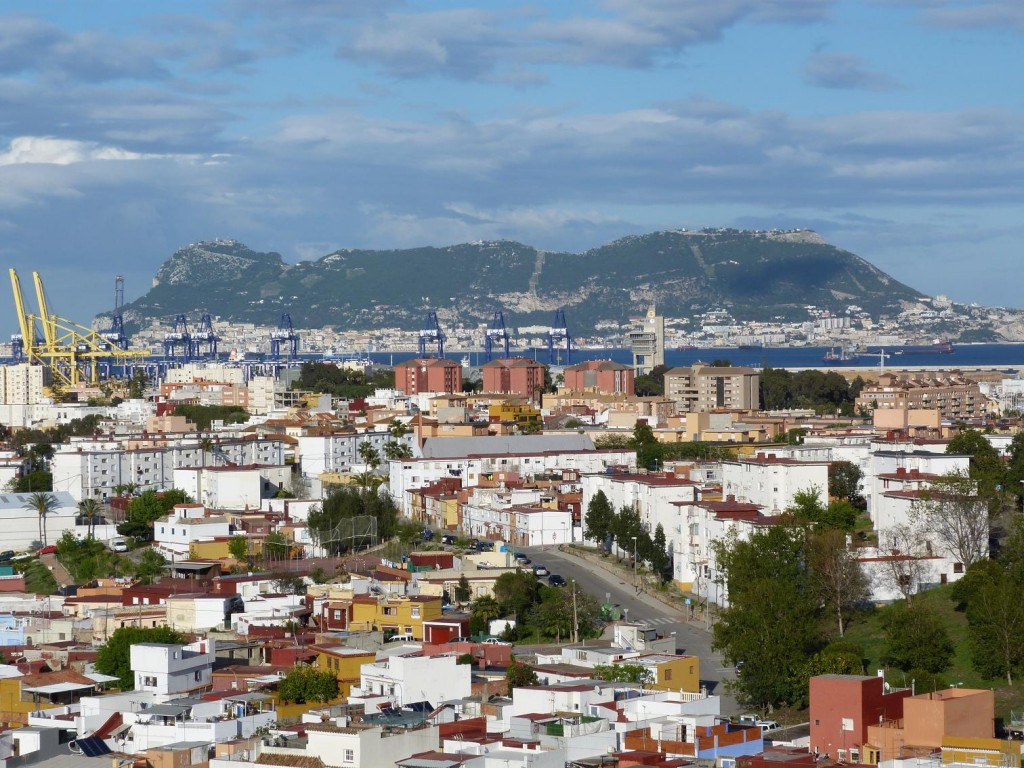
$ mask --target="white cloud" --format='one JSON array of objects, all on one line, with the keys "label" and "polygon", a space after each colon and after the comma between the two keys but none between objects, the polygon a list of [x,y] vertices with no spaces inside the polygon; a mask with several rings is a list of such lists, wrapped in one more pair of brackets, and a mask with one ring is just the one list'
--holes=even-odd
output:
[{"label": "white cloud", "polygon": [[118,147],[98,145],[98,143],[48,137],[20,136],[12,139],[7,150],[0,153],[0,166],[31,164],[66,165],[92,161],[117,161],[154,159],[161,156],[127,151]]},{"label": "white cloud", "polygon": [[819,52],[812,55],[804,66],[803,71],[806,82],[812,85],[826,88],[877,91],[891,91],[899,86],[894,79],[883,73],[872,71],[861,57],[851,54],[835,52]]}]

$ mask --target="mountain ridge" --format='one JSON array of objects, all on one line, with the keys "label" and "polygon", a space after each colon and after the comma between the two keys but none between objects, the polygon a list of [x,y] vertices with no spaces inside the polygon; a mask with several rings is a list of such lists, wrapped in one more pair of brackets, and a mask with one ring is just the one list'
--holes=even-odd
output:
[{"label": "mountain ridge", "polygon": [[840,314],[853,304],[876,316],[898,312],[903,304],[924,297],[854,253],[830,245],[812,230],[675,229],[623,237],[579,253],[547,251],[512,240],[483,240],[440,247],[430,246],[397,250],[338,249],[315,260],[289,264],[276,252],[258,252],[235,240],[207,240],[181,247],[162,264],[148,293],[124,307],[126,323],[138,324],[183,313],[191,318],[205,311],[230,321],[275,325],[283,312],[289,312],[296,327],[418,328],[432,309],[446,322],[487,323],[497,309],[516,325],[549,324],[554,309],[563,308],[579,334],[603,323],[624,323],[654,302],[665,316],[690,317],[721,307],[742,320],[802,319],[808,304]]}]

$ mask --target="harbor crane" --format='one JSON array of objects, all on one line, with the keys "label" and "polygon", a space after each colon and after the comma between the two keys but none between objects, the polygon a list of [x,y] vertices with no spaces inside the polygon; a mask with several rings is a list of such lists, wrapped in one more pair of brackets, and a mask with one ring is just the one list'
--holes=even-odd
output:
[{"label": "harbor crane", "polygon": [[277,329],[271,332],[270,339],[270,355],[273,360],[280,360],[282,353],[282,346],[286,351],[287,360],[295,360],[298,354],[299,340],[299,335],[295,332],[290,313],[282,313]]},{"label": "harbor crane", "polygon": [[503,354],[506,359],[509,355],[509,335],[505,325],[502,310],[496,310],[494,314],[490,325],[485,332],[485,356],[487,363],[492,360],[495,342],[503,342]]},{"label": "harbor crane", "polygon": [[124,327],[123,314],[124,292],[124,277],[120,275],[115,275],[115,299],[110,328],[106,331],[101,332],[101,336],[113,347],[124,350],[128,348],[128,339]]},{"label": "harbor crane", "polygon": [[430,312],[427,316],[425,326],[419,331],[418,348],[419,357],[423,357],[427,355],[427,346],[436,344],[437,358],[444,358],[444,343],[447,338],[440,325],[436,312]]},{"label": "harbor crane", "polygon": [[11,268],[9,274],[20,333],[11,339],[15,353],[28,363],[45,367],[49,373],[49,383],[59,386],[75,386],[82,383],[98,384],[100,379],[100,369],[111,364],[124,368],[129,362],[145,358],[148,353],[140,350],[130,350],[113,345],[103,334],[52,313],[49,307],[42,279],[38,272],[33,272],[33,280],[39,314],[27,313],[19,277],[16,270]]},{"label": "harbor crane", "polygon": [[[560,362],[569,363],[571,354],[571,338],[568,330],[564,312],[562,308],[558,308],[555,313],[553,322],[547,333],[547,346],[549,363],[556,364]],[[558,352],[559,347],[564,348],[564,361],[560,360],[560,356]]]},{"label": "harbor crane", "polygon": [[[217,346],[219,337],[215,334],[212,323],[211,313],[202,313],[198,327],[191,334],[191,358],[217,358]],[[204,354],[204,344],[206,349]]]},{"label": "harbor crane", "polygon": [[173,330],[164,334],[164,356],[171,359],[179,359],[178,351],[180,347],[180,358],[187,361],[191,358],[193,349],[191,332],[188,327],[186,315],[178,314],[175,319]]}]

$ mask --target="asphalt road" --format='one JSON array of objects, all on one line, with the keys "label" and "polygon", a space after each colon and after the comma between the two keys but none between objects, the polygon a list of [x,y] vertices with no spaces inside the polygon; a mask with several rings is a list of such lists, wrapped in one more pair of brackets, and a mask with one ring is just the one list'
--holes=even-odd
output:
[{"label": "asphalt road", "polygon": [[705,629],[704,623],[691,622],[679,611],[647,594],[636,594],[632,581],[557,549],[558,548],[522,548],[534,564],[540,563],[567,580],[574,579],[582,590],[592,595],[602,602],[610,602],[620,607],[626,620],[649,624],[665,636],[675,633],[677,652],[695,655],[700,659],[701,679],[711,693],[722,697],[722,715],[739,714],[734,698],[725,691],[723,682],[735,676],[733,668],[724,666],[720,655],[711,649],[711,633]]}]

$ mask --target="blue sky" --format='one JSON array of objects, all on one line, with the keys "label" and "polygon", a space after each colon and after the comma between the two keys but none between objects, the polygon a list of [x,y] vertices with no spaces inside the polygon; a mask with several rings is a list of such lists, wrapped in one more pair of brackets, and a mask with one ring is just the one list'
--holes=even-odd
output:
[{"label": "blue sky", "polygon": [[0,255],[7,266],[42,272],[55,311],[82,322],[112,304],[113,275],[125,274],[129,299],[144,293],[159,264],[180,245],[208,238],[235,238],[258,250],[277,250],[289,261],[316,258],[341,247],[400,247],[506,237],[549,249],[582,250],[624,235],[680,226],[809,227],[922,291],[980,304],[1022,306],[1018,277],[1024,254],[1024,5],[1016,0],[565,0],[558,3],[388,0],[231,0],[165,4],[104,0],[5,1],[0,7]]}]

